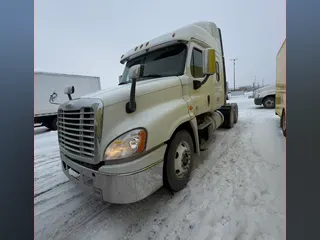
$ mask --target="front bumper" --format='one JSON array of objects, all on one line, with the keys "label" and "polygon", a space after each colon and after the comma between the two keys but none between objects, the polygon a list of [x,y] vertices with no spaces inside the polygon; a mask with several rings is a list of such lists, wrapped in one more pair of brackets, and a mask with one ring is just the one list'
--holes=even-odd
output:
[{"label": "front bumper", "polygon": [[[109,165],[109,172],[96,171],[78,164],[71,160],[61,152],[62,167],[63,171],[67,177],[85,191],[93,195],[100,200],[112,203],[125,204],[136,202],[141,200],[150,195],[157,190],[163,185],[163,161],[166,145],[165,145],[149,153],[141,158],[128,163]],[[144,167],[130,172],[120,173],[119,169],[123,169],[128,171],[128,169],[136,169],[136,165],[140,167],[142,162],[147,164]],[[71,172],[78,173],[75,177]],[[114,166],[112,171],[110,166]]]},{"label": "front bumper", "polygon": [[263,98],[254,98],[254,104],[257,105],[262,105],[262,102]]}]

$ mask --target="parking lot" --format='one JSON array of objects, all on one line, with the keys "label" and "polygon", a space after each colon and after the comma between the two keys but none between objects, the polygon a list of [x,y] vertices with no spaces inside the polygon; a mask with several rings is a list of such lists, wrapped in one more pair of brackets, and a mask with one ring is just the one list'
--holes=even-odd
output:
[{"label": "parking lot", "polygon": [[230,99],[239,104],[239,121],[232,130],[216,130],[214,143],[207,152],[203,152],[201,156],[195,158],[196,165],[188,185],[185,189],[173,195],[163,188],[141,202],[128,205],[117,205],[97,201],[91,196],[86,195],[65,177],[61,169],[57,136],[57,132],[51,132],[41,127],[35,129],[35,223],[36,239],[55,239],[59,240],[68,239],[164,239],[168,240],[172,239],[222,239],[239,240],[262,239],[284,239],[285,227],[285,141],[279,126],[279,119],[272,110],[263,109],[254,105],[253,100],[241,96]]}]

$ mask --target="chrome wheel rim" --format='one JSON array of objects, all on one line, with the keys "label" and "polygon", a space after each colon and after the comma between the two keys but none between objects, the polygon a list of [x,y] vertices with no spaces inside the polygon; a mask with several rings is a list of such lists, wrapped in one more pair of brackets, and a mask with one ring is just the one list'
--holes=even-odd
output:
[{"label": "chrome wheel rim", "polygon": [[182,141],[178,146],[175,153],[174,160],[174,170],[177,177],[180,178],[184,177],[188,171],[190,167],[191,159],[191,151],[190,147],[188,143],[184,141]]},{"label": "chrome wheel rim", "polygon": [[274,101],[270,99],[269,99],[265,102],[267,107],[273,107],[274,105]]}]

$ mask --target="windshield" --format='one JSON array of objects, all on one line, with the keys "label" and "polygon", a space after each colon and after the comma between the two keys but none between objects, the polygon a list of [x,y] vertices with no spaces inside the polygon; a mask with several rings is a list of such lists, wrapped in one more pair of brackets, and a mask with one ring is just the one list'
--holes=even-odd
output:
[{"label": "windshield", "polygon": [[181,76],[184,72],[186,58],[187,48],[185,44],[177,44],[153,51],[128,61],[125,68],[121,79],[120,84],[125,84],[131,81],[128,76],[129,68],[134,65],[140,64],[144,65],[142,76],[139,81],[148,79],[153,78],[171,76]]}]

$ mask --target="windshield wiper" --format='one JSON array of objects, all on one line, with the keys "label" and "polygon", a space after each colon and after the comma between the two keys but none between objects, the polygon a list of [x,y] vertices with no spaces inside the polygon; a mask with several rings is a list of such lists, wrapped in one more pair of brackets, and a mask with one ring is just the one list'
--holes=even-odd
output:
[{"label": "windshield wiper", "polygon": [[[166,75],[154,74],[148,74],[150,75],[145,75],[139,78],[142,79],[151,78],[155,78],[166,77]],[[130,81],[128,82],[121,82],[117,85],[122,85],[127,84],[132,82]]]}]

